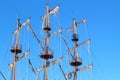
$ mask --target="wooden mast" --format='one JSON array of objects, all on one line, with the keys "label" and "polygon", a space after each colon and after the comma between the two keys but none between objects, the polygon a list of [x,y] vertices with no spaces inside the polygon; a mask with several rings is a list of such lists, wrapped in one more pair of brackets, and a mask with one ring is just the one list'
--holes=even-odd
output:
[{"label": "wooden mast", "polygon": [[46,5],[46,12],[42,17],[43,20],[45,20],[45,22],[43,26],[42,27],[42,28],[45,32],[46,33],[45,38],[44,38],[41,40],[40,41],[41,46],[44,41],[44,46],[40,54],[40,59],[41,57],[44,61],[44,65],[35,69],[38,71],[41,71],[39,70],[44,69],[44,80],[48,80],[48,76],[47,67],[51,66],[49,65],[53,65],[57,62],[55,61],[60,61],[62,57],[58,58],[55,60],[51,62],[48,61],[48,60],[53,58],[54,57],[53,52],[50,48],[49,50],[49,38],[56,34],[56,33],[60,33],[61,32],[61,28],[57,30],[52,33],[48,32],[52,29],[51,28],[49,24],[51,24],[49,22],[49,18],[50,12],[48,2]]},{"label": "wooden mast", "polygon": [[[49,46],[49,39],[48,38],[49,34],[49,30],[51,30],[49,24],[49,13],[48,2],[46,5],[46,23],[44,31],[45,29],[46,33],[45,47],[46,48],[45,51],[46,49],[45,54],[48,55],[49,53],[49,48],[48,50]],[[47,67],[48,66],[45,66],[44,70],[44,80],[48,80],[48,78]],[[45,62],[46,63],[44,64],[47,65],[47,63],[49,58],[47,59],[48,58],[44,58]]]},{"label": "wooden mast", "polygon": [[[74,35],[77,35],[76,29],[76,25],[75,18],[73,18],[73,38],[74,36],[77,37]],[[74,66],[74,80],[77,80],[77,75],[76,70],[77,66]],[[73,57],[76,58],[78,57],[78,53],[77,52],[76,47],[74,47],[74,53]],[[77,43],[76,41],[78,40],[74,40],[74,45],[78,44]],[[77,38],[76,37],[76,39],[77,39]]]},{"label": "wooden mast", "polygon": [[19,30],[24,26],[29,23],[30,19],[31,18],[27,19],[23,24],[20,23],[20,19],[17,20],[17,29],[12,33],[15,34],[15,42],[13,46],[12,45],[10,51],[14,54],[13,61],[12,62],[7,65],[12,68],[12,80],[16,80],[16,62],[23,58],[23,57],[27,55],[30,50],[28,50],[22,54],[18,56],[18,54],[22,52],[22,47],[19,43]]},{"label": "wooden mast", "polygon": [[[18,48],[19,50],[19,31],[17,31],[16,35],[16,39],[14,49],[13,53],[14,52],[13,65],[12,69],[13,67],[12,71],[13,69],[12,76],[12,80],[16,80],[16,63],[17,53],[19,53]],[[20,19],[18,19],[17,24],[17,25],[18,30],[21,26],[20,23]]]}]

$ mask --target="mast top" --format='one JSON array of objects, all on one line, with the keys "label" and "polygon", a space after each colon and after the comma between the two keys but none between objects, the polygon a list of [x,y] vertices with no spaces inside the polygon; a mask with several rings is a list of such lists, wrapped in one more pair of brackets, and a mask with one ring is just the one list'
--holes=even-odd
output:
[{"label": "mast top", "polygon": [[47,32],[51,30],[51,27],[49,25],[49,7],[47,2],[46,5],[46,14],[44,16],[46,22],[43,28],[43,30],[45,30]]}]

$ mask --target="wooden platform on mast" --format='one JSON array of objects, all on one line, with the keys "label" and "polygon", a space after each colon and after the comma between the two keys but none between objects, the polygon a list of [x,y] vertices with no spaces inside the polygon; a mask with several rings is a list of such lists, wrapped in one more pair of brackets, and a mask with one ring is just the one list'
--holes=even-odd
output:
[{"label": "wooden platform on mast", "polygon": [[10,51],[13,53],[21,53],[22,51],[22,46],[20,45],[13,45],[12,47],[11,45]]},{"label": "wooden platform on mast", "polygon": [[49,59],[53,58],[53,52],[50,50],[43,50],[40,55],[41,58],[45,59]]},{"label": "wooden platform on mast", "polygon": [[73,66],[78,66],[82,65],[82,60],[79,58],[72,58],[70,62],[70,65]]},{"label": "wooden platform on mast", "polygon": [[79,39],[77,34],[73,34],[72,37],[72,39],[70,40],[74,41],[78,41]]},{"label": "wooden platform on mast", "polygon": [[51,27],[49,26],[45,26],[44,25],[43,30],[50,31],[51,29]]}]

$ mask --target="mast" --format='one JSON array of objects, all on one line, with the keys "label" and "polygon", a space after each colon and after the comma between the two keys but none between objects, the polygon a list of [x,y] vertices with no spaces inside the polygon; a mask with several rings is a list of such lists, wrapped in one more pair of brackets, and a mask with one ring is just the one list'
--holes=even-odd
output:
[{"label": "mast", "polygon": [[[47,66],[45,66],[44,71],[44,80],[48,80],[48,75],[47,70]],[[45,60],[45,65],[47,65],[47,60]]]},{"label": "mast", "polygon": [[74,80],[78,80],[77,79],[76,67],[74,67]]},{"label": "mast", "polygon": [[45,45],[44,49],[45,48],[42,52],[40,56],[40,57],[44,59],[45,63],[46,67],[45,65],[44,72],[44,80],[48,80],[48,78],[47,68],[48,62],[47,64],[48,60],[53,58],[53,54],[51,50],[49,50],[49,36],[50,36],[49,32],[51,29],[49,25],[49,15],[48,2],[46,5],[46,15],[45,13],[46,17],[45,18],[46,22],[45,27],[44,25],[43,29],[45,32],[46,34]]},{"label": "mast", "polygon": [[47,2],[46,7],[46,30],[48,28],[47,32],[48,31],[50,30],[49,21],[49,7]]},{"label": "mast", "polygon": [[[73,21],[73,25],[67,28],[67,30],[68,32],[71,28],[72,30],[72,36],[71,40],[74,44],[75,45],[71,48],[68,48],[67,52],[72,52],[70,51],[74,50],[73,53],[72,57],[71,55],[70,65],[73,66],[74,70],[73,68],[73,71],[67,74],[65,74],[69,77],[71,77],[72,74],[74,74],[74,79],[72,80],[77,80],[77,71],[81,70],[82,69],[78,69],[78,66],[82,65],[82,60],[79,56],[78,54],[77,47],[78,47],[84,44],[89,42],[90,40],[91,39],[87,39],[87,40],[80,43],[79,44],[77,43],[79,40],[76,28],[78,24],[84,23],[86,20],[86,18],[85,18],[82,20],[78,22],[75,21],[75,18],[73,18],[72,23]],[[88,68],[90,67],[86,67],[84,68]]]},{"label": "mast", "polygon": [[[16,80],[16,64],[17,54],[22,52],[22,49],[20,45],[19,44],[19,31],[16,32],[16,37],[14,46],[12,46],[10,51],[13,53],[14,53],[13,63],[12,72],[12,80]],[[17,21],[17,28],[19,29],[21,27],[20,20],[19,18]]]},{"label": "mast", "polygon": [[[74,52],[72,60],[70,63],[71,66],[74,66],[74,80],[77,80],[77,73],[76,70],[78,65],[79,67],[82,63],[81,59],[79,59],[79,58],[76,47],[74,47]],[[78,36],[76,31],[76,27],[77,25],[75,21],[75,18],[73,18],[73,30],[72,39],[70,39],[74,42],[74,46],[78,45],[77,44],[78,39],[79,41]]]},{"label": "mast", "polygon": [[13,33],[15,36],[15,41],[13,47],[12,45],[10,50],[12,54],[13,53],[14,54],[13,61],[7,65],[12,68],[12,80],[16,80],[16,62],[23,58],[23,57],[27,55],[30,50],[28,50],[19,56],[17,55],[21,53],[22,53],[22,47],[19,43],[19,30],[24,26],[29,23],[30,19],[29,17],[23,24],[20,23],[20,19],[17,20],[17,28]]},{"label": "mast", "polygon": [[42,27],[42,28],[46,35],[45,36],[41,41],[40,39],[40,42],[41,46],[44,41],[45,45],[44,45],[40,54],[40,59],[41,57],[44,61],[44,65],[40,67],[36,68],[36,71],[40,71],[40,70],[44,69],[44,80],[48,80],[48,76],[47,67],[51,66],[49,65],[54,65],[56,62],[61,60],[62,58],[63,57],[57,58],[57,59],[50,62],[49,63],[49,59],[52,59],[54,56],[52,50],[50,50],[49,45],[49,38],[56,34],[56,33],[60,33],[61,32],[61,28],[51,33],[50,34],[51,29],[50,25],[48,24],[50,24],[49,19],[49,15],[55,13],[58,9],[60,7],[57,6],[54,8],[50,10],[49,11],[49,6],[47,2],[46,7],[46,12],[42,17],[43,20],[45,20],[45,22],[43,26]]}]

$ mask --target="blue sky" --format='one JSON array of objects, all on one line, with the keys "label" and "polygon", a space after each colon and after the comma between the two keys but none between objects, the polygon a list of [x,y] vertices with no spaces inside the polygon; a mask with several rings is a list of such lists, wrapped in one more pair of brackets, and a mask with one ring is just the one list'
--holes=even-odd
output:
[{"label": "blue sky", "polygon": [[[93,64],[93,70],[92,75],[94,80],[119,80],[120,78],[119,74],[120,72],[120,68],[119,70],[120,65],[119,61],[120,51],[119,47],[120,43],[120,35],[119,37],[120,31],[120,26],[119,22],[120,16],[120,10],[119,12],[120,4],[119,6],[120,1],[118,0],[97,0],[99,1],[93,0],[63,0],[65,1],[59,0],[11,0],[3,0],[5,1],[0,1],[0,37],[1,35],[0,42],[0,69],[3,73],[6,76],[7,80],[10,80],[10,71],[8,71],[8,63],[12,61],[12,55],[9,51],[10,47],[12,43],[12,39],[11,38],[12,32],[16,27],[16,21],[19,17],[21,20],[21,22],[24,22],[27,18],[31,16],[31,24],[37,35],[40,37],[39,35],[42,22],[43,21],[39,18],[45,13],[45,5],[48,1],[50,8],[51,8],[55,7],[58,3],[60,5],[60,9],[59,9],[57,17],[58,19],[54,16],[56,21],[55,20],[54,24],[57,23],[57,25],[55,25],[55,29],[60,28],[57,26],[63,26],[61,27],[66,28],[71,25],[72,25],[72,18],[76,17],[76,21],[78,21],[85,17],[87,17],[87,23],[86,21],[87,31],[90,33],[85,37],[90,37],[91,39],[91,53]],[[40,52],[39,46],[37,42],[29,31],[26,35],[26,30],[27,28],[22,29],[21,31],[23,35],[21,36],[23,41],[20,43],[26,45],[30,44],[30,47],[32,47],[29,57],[30,57],[32,62],[36,68],[41,65],[43,64],[43,60],[39,60],[39,50]],[[21,63],[18,63],[18,68],[21,68],[16,72],[19,72],[20,78],[17,80],[27,80],[22,74],[27,74],[27,70],[30,73],[30,72],[27,65],[27,61],[24,59],[21,60],[22,64],[24,65],[21,65]],[[32,80],[34,80],[35,79],[34,74],[29,74],[28,76],[32,76],[27,79]],[[24,46],[23,53],[27,50],[28,46]],[[66,48],[64,44],[62,44],[62,49]],[[65,65],[64,63],[62,67],[66,69],[67,68],[63,66]],[[56,50],[56,48],[55,47],[51,48]],[[66,54],[66,53],[67,52],[63,51],[62,52]],[[2,78],[0,75],[0,80],[2,80]],[[29,40],[29,44],[27,39],[31,39]],[[82,27],[78,30],[83,29]],[[55,55],[58,56],[54,58],[56,58],[60,55]],[[26,38],[29,34],[29,38],[28,37]],[[23,70],[20,69],[23,68]],[[41,73],[38,74],[41,75]],[[42,80],[42,79],[43,78],[39,79]]]}]

